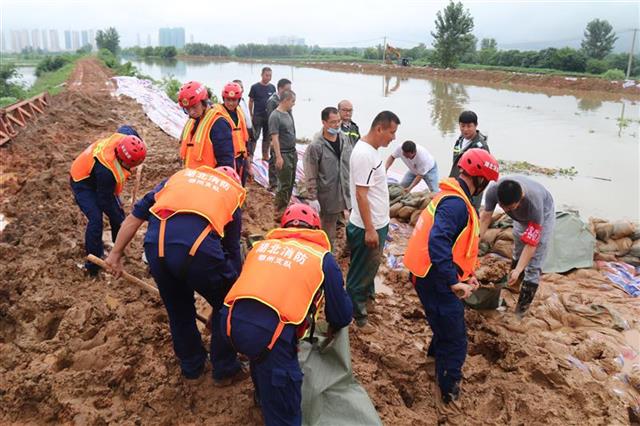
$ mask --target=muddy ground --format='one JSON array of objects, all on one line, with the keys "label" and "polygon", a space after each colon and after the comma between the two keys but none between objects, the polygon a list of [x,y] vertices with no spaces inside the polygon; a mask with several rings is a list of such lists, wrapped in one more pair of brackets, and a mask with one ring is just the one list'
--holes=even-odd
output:
[{"label": "muddy ground", "polygon": [[[108,72],[90,60],[82,60],[69,83],[68,90],[54,97],[46,113],[0,150],[3,162],[0,212],[10,221],[0,236],[0,423],[157,424],[260,424],[260,417],[252,405],[250,380],[224,389],[214,388],[209,375],[195,384],[181,379],[172,348],[165,311],[159,299],[103,273],[99,279],[87,279],[78,265],[82,263],[85,219],[73,201],[68,180],[69,164],[90,142],[113,131],[120,123],[130,123],[140,130],[150,148],[141,183],[142,193],[179,168],[177,142],[154,125],[132,99],[111,97]],[[615,289],[597,270],[584,270],[565,275],[546,275],[529,316],[519,322],[512,313],[516,296],[507,294],[507,312],[466,312],[470,350],[465,366],[462,405],[466,424],[590,424],[629,424],[640,401],[632,385],[640,386],[640,365],[633,371],[631,363],[640,348],[640,302]],[[377,331],[363,336],[351,325],[351,343],[354,372],[369,394],[383,422],[389,425],[428,425],[437,423],[432,374],[424,353],[431,336],[418,300],[404,272],[383,268],[384,292],[380,292],[371,321]],[[272,226],[272,197],[257,185],[249,185],[244,234],[263,233]],[[139,233],[128,252],[127,270],[150,281],[141,259],[143,232]],[[486,276],[497,276],[508,267],[506,260],[488,256],[483,259]],[[401,253],[407,234],[396,230],[389,251]],[[133,185],[129,183],[122,199],[128,208]],[[346,273],[348,258],[339,259]]]}]

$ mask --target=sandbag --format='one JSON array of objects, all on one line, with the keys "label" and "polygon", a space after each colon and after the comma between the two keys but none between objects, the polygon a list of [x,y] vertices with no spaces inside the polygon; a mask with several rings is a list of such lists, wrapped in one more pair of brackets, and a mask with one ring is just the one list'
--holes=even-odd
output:
[{"label": "sandbag", "polygon": [[630,249],[628,254],[631,256],[638,257],[640,257],[640,239],[634,241]]},{"label": "sandbag", "polygon": [[491,251],[509,259],[513,259],[513,242],[504,240],[497,240],[494,244]]},{"label": "sandbag", "polygon": [[634,233],[632,234],[630,238],[635,241],[640,239],[640,226],[636,224]]},{"label": "sandbag", "polygon": [[598,251],[602,253],[609,254],[614,254],[617,256],[623,256],[629,253],[633,243],[630,238],[624,238],[616,240],[610,239],[605,242],[598,241],[596,246]]},{"label": "sandbag", "polygon": [[604,261],[608,262],[617,261],[615,254],[611,253],[605,253],[597,252],[597,250],[594,254],[594,260],[597,261]]},{"label": "sandbag", "polygon": [[404,206],[400,208],[397,214],[397,217],[406,221],[408,221],[410,218],[412,214],[416,209],[414,207]]},{"label": "sandbag", "polygon": [[611,238],[616,240],[632,236],[634,234],[635,228],[634,224],[627,221],[617,221],[612,224],[613,228]]},{"label": "sandbag", "polygon": [[404,189],[401,185],[397,184],[389,184],[388,186],[389,192],[389,196],[390,200],[392,200],[403,195],[403,191]]},{"label": "sandbag", "polygon": [[419,207],[422,210],[426,208],[428,208],[427,207],[431,201],[433,197],[429,196],[425,197]]},{"label": "sandbag", "polygon": [[493,245],[496,240],[498,235],[501,231],[501,229],[495,228],[491,228],[486,231],[482,237],[481,241],[482,241],[490,245]]},{"label": "sandbag", "polygon": [[406,197],[402,199],[402,203],[406,206],[417,208],[422,204],[424,198],[418,194],[410,194],[412,195]]},{"label": "sandbag", "polygon": [[640,257],[627,255],[619,258],[620,261],[627,263],[633,266],[640,266]]},{"label": "sandbag", "polygon": [[412,214],[409,222],[411,226],[415,226],[423,210],[418,210],[417,208]]},{"label": "sandbag", "polygon": [[389,214],[391,218],[393,218],[397,217],[398,213],[399,210],[403,207],[402,203],[398,202],[398,203],[393,204],[390,208]]},{"label": "sandbag", "polygon": [[613,224],[609,223],[596,223],[595,226],[595,230],[597,239],[601,241],[606,241],[610,239],[613,232]]},{"label": "sandbag", "polygon": [[496,238],[496,240],[510,241],[512,242],[514,241],[513,230],[512,228],[503,228],[499,233]]}]

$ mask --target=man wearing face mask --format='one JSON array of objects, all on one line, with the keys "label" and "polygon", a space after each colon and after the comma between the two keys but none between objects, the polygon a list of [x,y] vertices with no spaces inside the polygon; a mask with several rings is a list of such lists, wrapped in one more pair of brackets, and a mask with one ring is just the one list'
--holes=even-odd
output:
[{"label": "man wearing face mask", "polygon": [[351,209],[351,203],[349,189],[349,161],[352,150],[352,146],[348,139],[340,129],[340,117],[337,109],[333,107],[326,107],[321,111],[322,130],[316,134],[305,152],[304,161],[305,182],[310,199],[317,199],[320,206],[321,227],[327,233],[333,250],[336,233],[336,225],[346,209]]}]

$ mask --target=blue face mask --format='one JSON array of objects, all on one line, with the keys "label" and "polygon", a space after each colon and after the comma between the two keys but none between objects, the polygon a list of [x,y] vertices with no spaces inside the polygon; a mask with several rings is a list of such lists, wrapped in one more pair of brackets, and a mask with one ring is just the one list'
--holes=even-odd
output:
[{"label": "blue face mask", "polygon": [[339,133],[340,129],[338,128],[331,128],[331,127],[327,129],[327,132],[331,135],[337,135]]}]

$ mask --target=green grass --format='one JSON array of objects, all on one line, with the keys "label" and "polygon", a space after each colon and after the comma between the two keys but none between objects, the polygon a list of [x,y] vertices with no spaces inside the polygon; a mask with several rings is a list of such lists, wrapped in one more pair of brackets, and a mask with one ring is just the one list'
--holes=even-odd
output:
[{"label": "green grass", "polygon": [[75,61],[65,65],[61,68],[55,71],[42,74],[28,90],[27,93],[27,98],[31,97],[46,91],[53,95],[60,93],[64,88],[62,84],[69,78],[75,66]]}]

